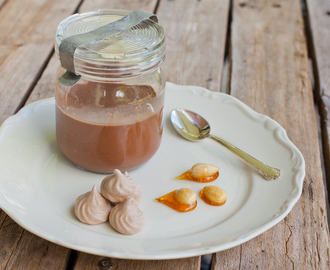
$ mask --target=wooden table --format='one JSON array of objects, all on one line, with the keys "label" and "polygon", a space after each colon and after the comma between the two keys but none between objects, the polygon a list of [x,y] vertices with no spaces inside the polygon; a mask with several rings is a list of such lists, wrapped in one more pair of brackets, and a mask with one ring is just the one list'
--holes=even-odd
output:
[{"label": "wooden table", "polygon": [[[231,249],[213,254],[212,269],[330,269],[329,232],[325,191],[330,182],[330,3],[326,0],[259,0],[144,0],[127,1],[115,0],[0,0],[0,123],[28,103],[54,95],[54,76],[59,62],[54,55],[53,48],[56,27],[61,20],[74,13],[107,8],[133,10],[139,8],[156,13],[166,32],[167,44],[167,58],[163,68],[167,81],[179,84],[198,85],[213,91],[222,91],[236,97],[258,112],[269,116],[279,122],[287,131],[289,137],[302,153],[306,162],[306,174],[301,198],[287,217],[271,229],[244,244]],[[0,209],[0,269],[194,269],[200,269],[201,257],[159,261],[141,261],[106,258],[73,251],[42,239],[21,228]]]}]

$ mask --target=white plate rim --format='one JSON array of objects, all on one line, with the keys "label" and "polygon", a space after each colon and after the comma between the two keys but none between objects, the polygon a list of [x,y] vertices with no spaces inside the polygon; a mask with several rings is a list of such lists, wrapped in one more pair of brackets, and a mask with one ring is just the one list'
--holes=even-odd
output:
[{"label": "white plate rim", "polygon": [[[188,91],[194,93],[200,93],[201,95],[224,99],[244,110],[248,114],[256,121],[266,122],[276,126],[277,130],[280,130],[280,140],[287,145],[290,149],[295,154],[298,161],[295,167],[295,177],[294,182],[296,186],[294,195],[287,199],[286,203],[278,216],[267,223],[252,230],[246,233],[237,239],[233,241],[220,245],[208,247],[201,247],[182,252],[163,254],[127,254],[101,250],[82,246],[69,243],[62,239],[57,239],[40,231],[29,224],[25,223],[25,220],[4,201],[0,198],[0,207],[17,223],[24,228],[36,235],[57,244],[73,249],[93,254],[126,259],[172,259],[189,257],[216,252],[234,247],[243,243],[259,235],[272,227],[282,220],[291,210],[301,195],[305,173],[305,163],[302,155],[296,146],[292,144],[283,128],[275,121],[269,117],[258,113],[254,111],[242,102],[234,97],[223,93],[216,92],[212,92],[204,88],[196,86],[187,86],[177,85],[170,83],[166,84],[167,91]],[[54,104],[54,98],[50,98],[31,103],[20,110],[17,114],[10,117],[0,126],[0,144],[5,129],[9,126],[14,125],[17,119],[30,112],[34,112],[36,107],[45,105]]]}]

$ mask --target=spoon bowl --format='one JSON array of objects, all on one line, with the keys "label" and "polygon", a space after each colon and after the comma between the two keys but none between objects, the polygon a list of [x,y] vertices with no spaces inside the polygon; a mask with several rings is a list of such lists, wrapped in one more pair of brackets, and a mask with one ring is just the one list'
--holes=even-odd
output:
[{"label": "spoon bowl", "polygon": [[172,111],[170,117],[173,125],[177,132],[183,137],[188,140],[192,141],[196,141],[201,140],[205,138],[210,138],[216,141],[224,146],[240,158],[247,164],[251,167],[255,169],[267,180],[272,180],[276,179],[280,177],[280,170],[269,166],[263,163],[240,149],[229,143],[215,136],[210,134],[211,128],[208,122],[203,117],[196,113],[188,110],[178,108],[173,110]]},{"label": "spoon bowl", "polygon": [[191,141],[197,141],[209,136],[211,128],[208,122],[202,117],[194,112],[182,109],[174,109],[171,113],[171,121],[174,127],[180,135],[187,139]]}]

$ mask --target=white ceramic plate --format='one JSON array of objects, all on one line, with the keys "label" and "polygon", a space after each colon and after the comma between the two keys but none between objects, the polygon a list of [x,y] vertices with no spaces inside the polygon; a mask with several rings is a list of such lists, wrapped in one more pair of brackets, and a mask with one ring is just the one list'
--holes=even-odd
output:
[{"label": "white ceramic plate", "polygon": [[[140,168],[129,172],[130,176],[144,188],[144,194],[139,207],[144,213],[146,218],[146,225],[139,233],[129,236],[122,235],[113,230],[108,223],[92,226],[79,223],[74,214],[75,199],[81,194],[91,190],[94,183],[99,187],[104,175],[91,173],[78,169],[63,156],[57,145],[55,135],[55,106],[53,98],[39,101],[28,105],[4,122],[0,130],[0,207],[20,225],[31,232],[54,243],[77,250],[105,256],[130,259],[163,259],[187,257],[220,251],[240,244],[260,234],[273,226],[286,216],[300,197],[304,175],[304,161],[302,155],[287,137],[284,129],[277,123],[268,117],[255,112],[238,100],[225,94],[212,92],[196,86],[180,86],[168,83],[166,87],[166,98],[163,140],[160,149],[152,159]],[[170,111],[177,107],[193,110],[208,119],[212,128],[212,133],[234,144],[267,164],[281,169],[282,175],[281,179],[273,181],[265,181],[258,173],[251,169],[224,147],[210,139],[192,143],[180,137],[172,127],[169,119]],[[207,205],[199,197],[197,209],[187,213],[179,213],[153,199],[178,188],[187,187],[198,193],[204,186],[209,184],[216,185],[227,191],[228,195],[227,203],[220,207]],[[175,177],[187,170],[196,162],[211,163],[220,168],[220,177],[213,182],[206,184],[182,180],[176,180]]]}]

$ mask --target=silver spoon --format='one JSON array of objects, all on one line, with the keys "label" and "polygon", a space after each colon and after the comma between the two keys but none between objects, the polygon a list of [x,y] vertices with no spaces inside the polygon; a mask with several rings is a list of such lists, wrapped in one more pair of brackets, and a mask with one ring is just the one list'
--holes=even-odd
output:
[{"label": "silver spoon", "polygon": [[204,118],[197,114],[191,111],[183,109],[174,109],[171,113],[171,121],[174,127],[180,135],[187,139],[191,141],[195,141],[200,140],[206,138],[210,138],[218,142],[227,148],[239,157],[251,167],[255,169],[267,180],[273,180],[277,179],[280,175],[280,170],[269,166],[256,159],[238,148],[227,142],[215,136],[210,134],[210,125]]}]

